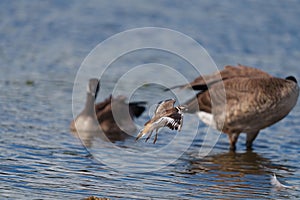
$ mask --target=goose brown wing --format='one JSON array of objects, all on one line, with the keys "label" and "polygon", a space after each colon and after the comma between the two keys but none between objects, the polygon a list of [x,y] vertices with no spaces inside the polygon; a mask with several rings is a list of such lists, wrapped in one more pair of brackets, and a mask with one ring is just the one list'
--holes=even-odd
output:
[{"label": "goose brown wing", "polygon": [[133,116],[135,116],[139,113],[141,113],[144,111],[145,107],[140,104],[144,102],[133,102],[132,104],[128,104],[125,102],[126,98],[127,97],[122,96],[118,96],[114,98],[110,97],[102,102],[97,104],[96,107],[96,115],[99,123],[104,132],[119,133],[122,131],[120,130],[125,130],[130,131],[135,129],[135,127],[133,121]]},{"label": "goose brown wing", "polygon": [[246,81],[252,78],[236,77],[219,82],[211,86],[209,90],[202,91],[198,93],[196,97],[193,98],[185,103],[188,109],[187,112],[194,113],[199,111],[203,111],[208,113],[212,113],[212,109],[224,109],[224,105],[229,101],[237,101],[241,98],[247,93],[255,92],[255,87],[251,87]]},{"label": "goose brown wing", "polygon": [[95,110],[96,114],[101,112],[106,107],[111,104],[112,96],[111,94],[109,97],[102,102],[96,104],[95,106]]},{"label": "goose brown wing", "polygon": [[240,65],[236,66],[233,66],[229,65],[225,66],[223,70],[215,72],[214,74],[210,75],[200,76],[190,83],[185,85],[181,85],[173,87],[170,89],[179,88],[183,89],[187,88],[191,88],[195,90],[205,90],[212,85],[221,81],[233,78],[242,77],[272,77],[269,74],[259,69],[238,64]]},{"label": "goose brown wing", "polygon": [[[256,77],[252,78],[240,77],[224,81],[225,93],[220,83],[215,85],[211,89],[211,101],[213,105],[213,111],[214,117],[217,122],[221,120],[224,115],[225,119],[225,128],[228,128],[243,131],[259,130],[273,124],[286,116],[293,106],[283,102],[289,101],[289,100],[294,93],[294,90],[286,82],[286,80],[277,78]],[[221,102],[226,98],[226,102]]]}]

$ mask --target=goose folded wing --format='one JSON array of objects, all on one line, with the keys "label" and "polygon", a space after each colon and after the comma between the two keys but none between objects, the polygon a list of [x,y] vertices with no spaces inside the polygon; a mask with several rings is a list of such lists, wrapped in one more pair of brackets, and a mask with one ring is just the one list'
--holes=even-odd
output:
[{"label": "goose folded wing", "polygon": [[190,88],[194,90],[206,90],[211,86],[223,80],[225,80],[238,77],[272,77],[269,74],[259,69],[238,64],[238,66],[233,66],[229,65],[225,66],[223,70],[219,71],[216,72],[211,75],[206,75],[197,77],[195,80],[188,84],[175,86],[168,89],[167,90],[176,88],[185,89]]},{"label": "goose folded wing", "polygon": [[95,107],[95,112],[98,113],[105,109],[107,106],[111,104],[112,96],[111,94],[108,98],[107,98],[102,102],[96,104]]}]

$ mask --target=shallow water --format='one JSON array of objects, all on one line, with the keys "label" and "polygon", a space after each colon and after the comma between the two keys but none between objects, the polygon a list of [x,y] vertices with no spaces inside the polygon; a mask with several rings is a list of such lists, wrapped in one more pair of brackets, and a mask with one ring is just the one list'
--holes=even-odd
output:
[{"label": "shallow water", "polygon": [[[300,31],[298,24],[300,7],[297,1],[272,1],[272,3],[249,1],[238,2],[224,1],[216,3],[209,1],[195,1],[191,4],[178,1],[134,1],[130,4],[125,1],[117,1],[113,3],[106,1],[73,1],[69,2],[55,1],[30,2],[18,1],[2,1],[0,8],[0,96],[0,184],[0,199],[81,199],[92,195],[117,199],[242,199],[300,199],[300,190],[275,190],[270,183],[271,175],[275,173],[280,181],[288,185],[300,186],[299,150],[300,112],[299,102],[288,116],[277,124],[262,131],[254,143],[254,151],[246,151],[244,144],[245,136],[241,135],[237,147],[237,153],[228,152],[227,135],[221,135],[209,155],[204,157],[199,153],[199,149],[209,150],[209,145],[202,146],[207,128],[192,115],[186,115],[183,130],[175,136],[174,132],[164,129],[159,135],[157,144],[140,142],[136,143],[131,139],[110,144],[95,140],[95,144],[87,148],[83,146],[81,141],[69,131],[69,124],[72,118],[72,94],[75,77],[81,63],[90,50],[100,42],[112,35],[131,28],[149,26],[158,26],[170,28],[185,33],[203,45],[220,68],[224,65],[240,63],[261,68],[276,76],[284,77],[292,74],[299,79]],[[153,62],[174,66],[190,80],[195,78],[194,73],[188,71],[189,64],[169,54],[144,52],[118,60],[114,65],[112,78],[108,77],[98,102],[106,98],[122,70],[141,64]],[[161,93],[162,87],[153,85],[147,85],[135,92],[134,100],[151,100],[148,110],[136,122],[140,126],[150,117],[152,103],[174,94],[168,93]],[[153,72],[150,76],[163,79],[160,74]],[[84,102],[83,98],[78,104],[78,110]],[[195,127],[199,130],[195,137]],[[176,144],[170,145],[171,140]],[[127,67],[117,68],[122,65]]]}]

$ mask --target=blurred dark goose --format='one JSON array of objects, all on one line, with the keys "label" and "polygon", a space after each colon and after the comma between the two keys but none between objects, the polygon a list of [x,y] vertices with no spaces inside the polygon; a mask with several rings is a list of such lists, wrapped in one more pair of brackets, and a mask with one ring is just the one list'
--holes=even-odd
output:
[{"label": "blurred dark goose", "polygon": [[186,107],[182,106],[178,106],[174,107],[176,100],[172,99],[167,99],[169,100],[162,101],[158,103],[158,105],[155,110],[154,115],[150,120],[145,123],[144,127],[138,135],[136,139],[137,140],[142,137],[148,133],[150,133],[148,137],[146,138],[146,142],[151,136],[153,131],[156,130],[155,139],[154,137],[153,143],[157,142],[157,138],[158,130],[161,128],[166,126],[170,128],[172,130],[176,130],[180,131],[182,126],[183,120],[183,114],[181,111]]},{"label": "blurred dark goose", "polygon": [[[187,107],[187,112],[192,113],[196,113],[203,122],[227,134],[230,142],[230,149],[235,150],[237,141],[240,133],[246,133],[246,145],[248,149],[251,149],[253,143],[260,130],[270,126],[274,124],[285,117],[293,108],[296,105],[299,93],[299,88],[295,77],[291,76],[284,79],[274,77],[265,72],[258,69],[241,65],[236,66],[226,66],[222,71],[209,75],[199,77],[189,84],[175,87],[184,88],[190,88],[200,91],[197,96],[186,103]],[[221,102],[223,98],[226,102]]]},{"label": "blurred dark goose", "polygon": [[126,97],[122,96],[113,97],[111,96],[103,101],[95,105],[95,101],[97,97],[99,90],[100,84],[98,79],[90,79],[87,89],[87,94],[85,106],[82,112],[71,122],[70,127],[71,131],[84,132],[100,132],[105,133],[105,136],[111,141],[123,140],[130,135],[126,133],[132,133],[137,130],[135,124],[134,126],[133,117],[139,117],[144,111],[146,102],[136,102],[126,103]]}]

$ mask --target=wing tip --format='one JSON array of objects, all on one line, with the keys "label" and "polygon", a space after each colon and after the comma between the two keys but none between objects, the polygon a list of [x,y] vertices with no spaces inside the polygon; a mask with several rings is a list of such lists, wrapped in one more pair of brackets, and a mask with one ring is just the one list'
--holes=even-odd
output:
[{"label": "wing tip", "polygon": [[141,138],[146,134],[143,133],[143,129],[142,132],[141,130],[135,139],[135,141],[139,140]]}]

